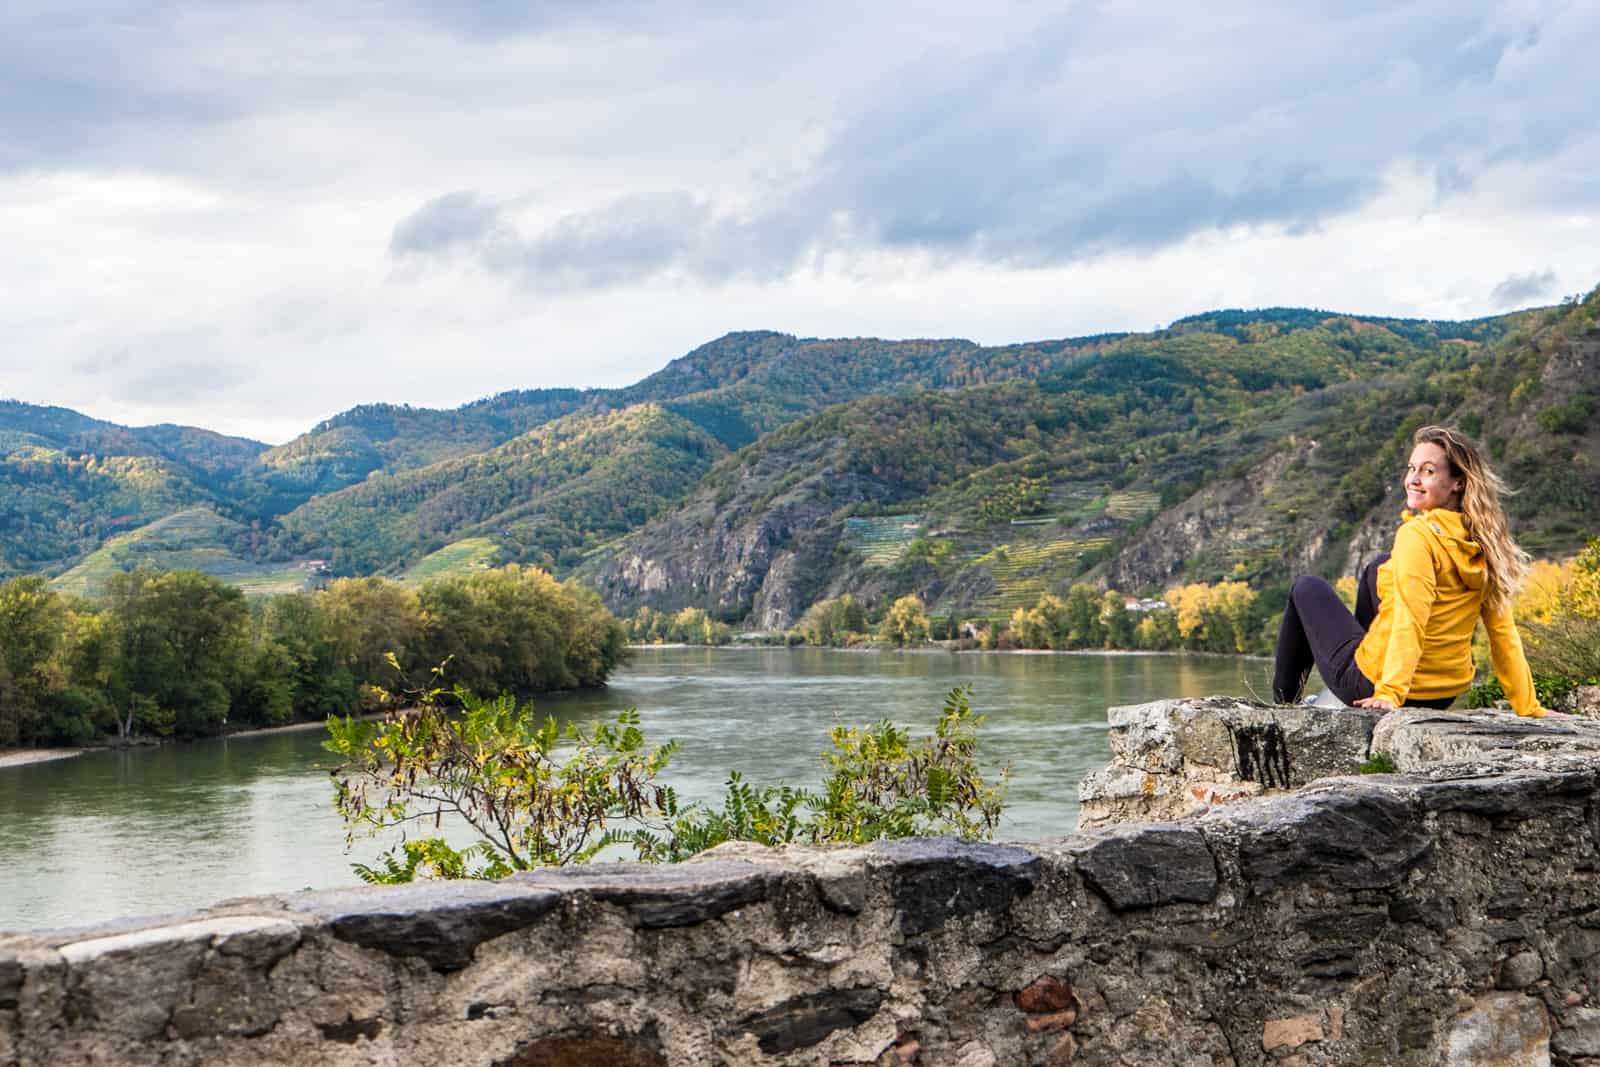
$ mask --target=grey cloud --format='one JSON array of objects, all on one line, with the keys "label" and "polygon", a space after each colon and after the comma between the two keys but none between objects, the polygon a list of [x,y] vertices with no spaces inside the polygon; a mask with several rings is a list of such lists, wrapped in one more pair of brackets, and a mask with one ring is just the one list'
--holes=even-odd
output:
[{"label": "grey cloud", "polygon": [[1312,228],[1320,217],[1357,207],[1377,191],[1375,179],[1346,176],[1319,176],[1289,173],[1235,190],[1225,189],[1194,175],[1180,175],[1163,183],[1134,188],[1099,202],[1093,212],[1080,213],[1040,234],[1037,251],[1040,258],[1056,258],[1064,251],[1159,247],[1206,227],[1253,223],[1279,223],[1296,232]]},{"label": "grey cloud", "polygon": [[73,375],[98,378],[116,374],[125,370],[131,362],[131,355],[127,347],[116,347],[97,350],[80,356],[69,363],[68,368]]},{"label": "grey cloud", "polygon": [[1553,270],[1544,271],[1508,276],[1494,288],[1490,295],[1490,303],[1495,307],[1504,309],[1528,304],[1547,297],[1554,291],[1557,284],[1557,277]]},{"label": "grey cloud", "polygon": [[645,0],[451,0],[418,0],[413,8],[420,17],[467,37],[490,40],[513,37],[576,25],[613,25],[620,20],[633,27],[652,22],[666,22],[676,14],[675,9],[650,3]]},{"label": "grey cloud", "polygon": [[233,364],[222,363],[207,359],[187,359],[179,358],[166,362],[141,364],[135,372],[126,374],[119,386],[122,395],[133,403],[184,403],[214,398],[220,393],[249,382],[256,377],[255,371]]},{"label": "grey cloud", "polygon": [[710,218],[709,210],[685,192],[657,194],[643,194],[619,199],[592,211],[567,215],[528,241],[500,245],[491,252],[492,261],[506,268],[524,270],[536,278],[580,286],[609,284],[655,274],[690,258],[696,246],[704,240]]},{"label": "grey cloud", "polygon": [[796,220],[771,213],[751,221],[718,215],[707,203],[684,191],[624,196],[591,210],[568,214],[526,235],[504,220],[502,210],[471,193],[452,193],[429,202],[396,226],[390,249],[395,257],[436,254],[458,248],[471,249],[489,270],[518,277],[536,288],[578,289],[641,281],[673,270],[711,281],[739,277],[771,278],[788,272],[813,235]]},{"label": "grey cloud", "polygon": [[[1487,155],[1513,144],[1520,154],[1549,153],[1581,134],[1585,126],[1479,118],[1480,110],[1514,35],[1478,16],[1417,4],[1399,17],[1387,6],[1340,19],[1309,6],[1284,18],[1299,37],[1277,40],[1199,36],[1189,41],[1180,19],[1151,29],[1169,36],[1153,45],[1128,44],[1114,16],[1099,10],[1041,25],[1026,43],[962,70],[927,61],[893,76],[917,87],[916,93],[883,92],[829,146],[829,172],[813,196],[845,211],[885,242],[1025,261],[1065,260],[1117,246],[1158,247],[1212,226],[1279,224],[1296,230],[1360,207],[1381,190],[1381,177],[1394,165],[1432,164],[1445,192],[1464,189]],[[1200,76],[1186,85],[1172,67],[1193,75],[1197,59],[1204,62]]]},{"label": "grey cloud", "polygon": [[480,245],[493,234],[499,225],[500,209],[469,191],[459,191],[440,196],[426,203],[394,226],[390,243],[390,254],[398,257],[414,254],[440,253],[457,247]]},{"label": "grey cloud", "polygon": [[223,393],[259,379],[263,370],[242,360],[219,355],[238,349],[237,339],[220,326],[196,326],[129,334],[86,351],[67,366],[72,376],[92,381],[95,391],[130,405],[155,407],[212,400]]},{"label": "grey cloud", "polygon": [[[1156,249],[1212,227],[1273,224],[1300,233],[1371,202],[1396,167],[1434,174],[1441,199],[1469,192],[1485,169],[1508,159],[1528,164],[1571,150],[1589,127],[1571,110],[1600,93],[1592,63],[1541,64],[1573,55],[1571,38],[1600,39],[1600,21],[1578,13],[1562,34],[1543,33],[1538,20],[1509,18],[1496,5],[1417,0],[1408,4],[1221,5],[1193,23],[1132,5],[1079,6],[1051,18],[1025,20],[1007,41],[975,54],[895,50],[880,76],[844,94],[816,158],[757,195],[748,217],[719,219],[689,192],[598,205],[515,241],[484,244],[485,263],[548,284],[601,285],[677,269],[707,279],[781,276],[813,253],[887,247],[1008,264],[1048,265],[1116,249]],[[1568,186],[1568,199],[1600,196]]]},{"label": "grey cloud", "polygon": [[130,9],[92,3],[44,5],[30,12],[25,4],[0,15],[0,69],[4,69],[6,86],[0,97],[0,171],[90,160],[104,152],[109,131],[139,125],[147,138],[167,128],[215,125],[238,113],[237,106],[215,87],[186,86],[162,74],[148,59],[170,49],[177,31],[171,15],[158,4]]}]

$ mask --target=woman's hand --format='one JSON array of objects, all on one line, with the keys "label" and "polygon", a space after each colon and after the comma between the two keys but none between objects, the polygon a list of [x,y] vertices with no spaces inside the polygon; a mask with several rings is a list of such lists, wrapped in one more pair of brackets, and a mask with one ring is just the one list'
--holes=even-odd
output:
[{"label": "woman's hand", "polygon": [[1375,697],[1370,697],[1355,701],[1352,706],[1362,708],[1381,711],[1391,711],[1396,710],[1396,705],[1386,700]]}]

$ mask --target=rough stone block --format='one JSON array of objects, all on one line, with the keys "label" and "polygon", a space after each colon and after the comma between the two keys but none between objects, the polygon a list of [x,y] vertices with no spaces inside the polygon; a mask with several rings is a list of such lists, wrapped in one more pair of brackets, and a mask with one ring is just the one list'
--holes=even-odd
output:
[{"label": "rough stone block", "polygon": [[555,870],[542,870],[513,875],[508,882],[567,893],[583,893],[598,901],[620,905],[628,910],[641,928],[666,928],[696,925],[751,904],[763,902],[785,875],[773,867],[741,861],[714,860],[708,862],[667,865],[621,863]]},{"label": "rough stone block", "polygon": [[1325,1037],[1320,1017],[1312,1015],[1301,1015],[1292,1017],[1268,1020],[1263,1024],[1262,1043],[1263,1050],[1269,1052],[1279,1049],[1293,1049],[1309,1042],[1321,1042]]},{"label": "rough stone block", "polygon": [[215,945],[232,937],[254,934],[268,941],[298,942],[299,932],[292,922],[274,917],[232,916],[205,919],[68,943],[59,950],[68,967],[66,1013],[69,1020],[90,1029],[115,1031],[146,1040],[164,1036],[175,1012],[190,1000],[193,981]]},{"label": "rough stone block", "polygon": [[1056,1040],[1044,1060],[1045,1067],[1067,1067],[1076,1057],[1078,1050],[1078,1041],[1071,1033],[1066,1033]]},{"label": "rough stone block", "polygon": [[1079,827],[1083,829],[1109,822],[1124,822],[1171,818],[1188,806],[1180,791],[1185,781],[1175,775],[1165,775],[1145,769],[1114,764],[1089,773],[1079,783]]},{"label": "rough stone block", "polygon": [[1572,718],[1524,719],[1510,713],[1485,709],[1468,712],[1457,712],[1402,709],[1384,716],[1373,732],[1372,751],[1390,756],[1399,772],[1410,773],[1437,764],[1464,761],[1497,761],[1509,755],[1559,752],[1572,753],[1600,753],[1600,723]]},{"label": "rough stone block", "polygon": [[1360,709],[1265,705],[1229,698],[1167,700],[1110,709],[1108,714],[1113,763],[1080,783],[1080,828],[1111,822],[1174,818],[1192,814],[1266,790],[1297,788],[1324,777],[1353,774],[1366,756],[1377,714]]},{"label": "rough stone block", "polygon": [[1555,768],[1546,770],[1498,767],[1488,771],[1480,762],[1458,762],[1421,768],[1410,775],[1416,795],[1426,811],[1437,812],[1457,811],[1489,817],[1510,816],[1521,817],[1546,808],[1566,806],[1581,809],[1594,789],[1596,773],[1592,766],[1579,769]]},{"label": "rough stone block", "polygon": [[1572,695],[1572,714],[1587,718],[1600,718],[1600,685],[1577,686]]},{"label": "rough stone block", "polygon": [[1158,773],[1178,772],[1189,766],[1227,770],[1241,780],[1261,781],[1275,788],[1298,787],[1325,776],[1351,774],[1365,757],[1379,715],[1363,709],[1265,705],[1233,698],[1160,700],[1149,704],[1112,708],[1108,713],[1114,762]]},{"label": "rough stone block", "polygon": [[816,1045],[837,1030],[852,1028],[869,1020],[877,1013],[884,999],[883,992],[873,987],[831,991],[798,997],[746,1018],[741,1024],[743,1029],[755,1036],[762,1051],[770,1055],[786,1053]]},{"label": "rough stone block", "polygon": [[872,847],[883,875],[889,879],[900,933],[913,937],[944,925],[952,920],[980,912],[1004,914],[1015,900],[1032,892],[1040,876],[1040,859],[1024,848],[962,841],[953,837],[885,842]]},{"label": "rough stone block", "polygon": [[510,1057],[497,1063],[496,1067],[593,1067],[600,1064],[606,1067],[667,1067],[668,1062],[662,1052],[659,1039],[654,1032],[633,1036],[617,1036],[589,1031],[539,1038],[522,1046]]},{"label": "rough stone block", "polygon": [[214,955],[201,965],[191,984],[188,999],[174,1007],[169,1027],[176,1037],[188,1040],[220,1036],[253,1038],[268,1032],[279,1022],[279,1014],[272,998],[266,975],[239,958]]},{"label": "rough stone block", "polygon": [[1551,1043],[1555,1051],[1569,1057],[1586,1056],[1600,1056],[1600,1008],[1568,1008],[1562,1015],[1560,1029],[1556,1031]]},{"label": "rough stone block", "polygon": [[1026,1023],[1027,1029],[1031,1033],[1056,1031],[1069,1027],[1077,1021],[1077,1011],[1070,1009],[1061,1011],[1028,1016]]},{"label": "rough stone block", "polygon": [[1319,941],[1366,943],[1375,938],[1387,927],[1390,918],[1387,910],[1377,910],[1353,905],[1349,910],[1312,912],[1298,916],[1294,922],[1294,926]]},{"label": "rough stone block", "polygon": [[1530,950],[1525,950],[1509,957],[1501,965],[1496,983],[1499,988],[1510,990],[1522,989],[1535,983],[1543,975],[1543,962],[1538,953]]},{"label": "rough stone block", "polygon": [[18,998],[26,973],[23,963],[14,956],[8,957],[0,956],[0,1010],[15,1010],[18,1005]]},{"label": "rough stone block", "polygon": [[1036,979],[1015,995],[1015,1001],[1019,1009],[1027,1013],[1051,1013],[1071,1009],[1076,1011],[1078,1003],[1070,985],[1050,975],[1045,975]]},{"label": "rough stone block", "polygon": [[336,938],[398,957],[419,957],[440,973],[459,970],[471,962],[479,943],[531,925],[553,909],[560,899],[557,893],[532,889],[509,880],[497,883],[460,881],[414,883],[409,885],[300,893],[286,899],[290,908],[325,920]]},{"label": "rough stone block", "polygon": [[1551,1034],[1549,1018],[1542,1004],[1534,998],[1514,993],[1499,993],[1478,998],[1469,1009],[1453,1020],[1445,1039],[1446,1063],[1482,1065],[1486,1067],[1548,1067],[1550,1062]]},{"label": "rough stone block", "polygon": [[1118,911],[1182,902],[1207,903],[1215,897],[1218,881],[1215,861],[1202,835],[1192,828],[1156,824],[1121,827],[1070,840],[1083,846],[1077,851],[1077,864],[1086,881]]},{"label": "rough stone block", "polygon": [[1181,701],[1163,700],[1138,705],[1116,706],[1107,710],[1107,719],[1110,729],[1108,739],[1115,763],[1127,768],[1159,773],[1177,772],[1182,766],[1182,757],[1174,738],[1174,711]]},{"label": "rough stone block", "polygon": [[1214,833],[1237,840],[1241,868],[1253,892],[1260,894],[1307,881],[1347,889],[1372,889],[1393,885],[1431,854],[1437,842],[1424,823],[1422,813],[1393,792],[1352,782],[1342,788],[1267,798],[1249,804],[1220,809],[1198,823],[1208,836]]}]

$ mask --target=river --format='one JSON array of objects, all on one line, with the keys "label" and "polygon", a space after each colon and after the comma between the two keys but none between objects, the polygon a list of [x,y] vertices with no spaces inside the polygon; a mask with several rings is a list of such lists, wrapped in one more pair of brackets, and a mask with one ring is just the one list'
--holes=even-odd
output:
[{"label": "river", "polygon": [[[604,691],[544,697],[537,708],[564,721],[593,722],[635,705],[651,741],[680,740],[682,749],[665,775],[684,800],[716,800],[730,768],[740,769],[749,781],[816,785],[832,725],[868,723],[884,716],[915,727],[931,727],[950,687],[970,684],[974,709],[987,715],[979,757],[987,769],[1011,765],[1009,803],[998,838],[1023,841],[1072,832],[1076,822],[1078,780],[1107,760],[1105,708],[1164,697],[1263,692],[1267,665],[1259,660],[1174,655],[970,654],[672,648],[641,650]],[[363,840],[347,851],[342,824],[333,811],[321,728],[120,751],[98,751],[65,760],[0,769],[0,930],[80,925],[124,916],[182,911],[237,896],[358,884],[350,862],[369,861],[390,841]]]}]

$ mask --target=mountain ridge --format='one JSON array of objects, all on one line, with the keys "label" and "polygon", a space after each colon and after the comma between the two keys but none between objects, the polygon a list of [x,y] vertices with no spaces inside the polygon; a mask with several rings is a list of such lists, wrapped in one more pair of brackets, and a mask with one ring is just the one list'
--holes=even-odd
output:
[{"label": "mountain ridge", "polygon": [[[238,567],[320,557],[341,573],[402,573],[420,560],[499,558],[542,565],[595,583],[614,608],[703,606],[728,619],[781,628],[818,596],[858,591],[871,603],[912,590],[949,613],[990,613],[1077,579],[1141,591],[1184,576],[1237,576],[1268,585],[1292,569],[1338,570],[1373,538],[1386,490],[1380,469],[1411,422],[1422,415],[1474,419],[1508,471],[1533,487],[1532,544],[1557,552],[1589,528],[1594,442],[1587,429],[1598,372],[1588,356],[1597,296],[1579,303],[1460,322],[1360,316],[1302,308],[1224,309],[1178,319],[1162,330],[985,346],[963,339],[804,338],[774,331],[736,331],[708,341],[626,388],[511,390],[449,410],[369,403],[342,411],[276,448],[187,427],[123,428],[66,410],[0,401],[0,487],[18,490],[0,509],[0,572],[64,571],[115,538],[189,508],[213,509]],[[159,563],[159,536],[137,542]]]}]

